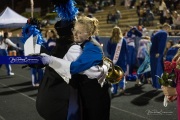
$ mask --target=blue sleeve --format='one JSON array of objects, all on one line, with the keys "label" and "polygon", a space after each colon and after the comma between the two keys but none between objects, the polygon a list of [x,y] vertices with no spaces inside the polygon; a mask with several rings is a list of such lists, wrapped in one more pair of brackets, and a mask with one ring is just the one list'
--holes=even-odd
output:
[{"label": "blue sleeve", "polygon": [[132,28],[128,31],[127,36],[130,37],[132,36],[133,33],[135,36],[141,37],[142,35],[142,33],[136,28]]},{"label": "blue sleeve", "polygon": [[85,46],[82,53],[77,60],[71,63],[70,68],[70,73],[72,74],[76,74],[84,71],[88,69],[93,66],[100,64],[102,61],[103,54],[100,48],[92,43],[91,42],[87,42]]},{"label": "blue sleeve", "polygon": [[135,33],[135,35],[139,37],[142,37],[142,33],[138,30],[136,28]]},{"label": "blue sleeve", "polygon": [[111,45],[110,40],[108,40],[107,47],[107,52],[110,56],[111,54]]}]

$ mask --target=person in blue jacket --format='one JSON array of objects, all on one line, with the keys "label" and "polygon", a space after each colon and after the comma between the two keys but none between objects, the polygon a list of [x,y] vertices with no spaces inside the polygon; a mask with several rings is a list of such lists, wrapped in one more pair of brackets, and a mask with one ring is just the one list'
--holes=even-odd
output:
[{"label": "person in blue jacket", "polygon": [[[128,53],[126,40],[123,38],[122,33],[120,28],[116,26],[117,27],[114,27],[112,31],[112,35],[110,39],[107,44],[107,51],[109,55],[109,57],[113,62],[116,65],[120,66],[124,72],[126,72],[128,57]],[[124,92],[125,88],[125,80],[123,77],[123,81],[122,79],[118,84],[113,84],[113,94],[118,94],[118,85],[119,87],[121,92]]]},{"label": "person in blue jacket", "polygon": [[161,89],[161,86],[158,81],[158,77],[155,76],[161,76],[161,75],[164,71],[163,56],[164,50],[166,46],[166,43],[168,34],[167,31],[168,33],[171,29],[171,26],[167,24],[165,24],[162,26],[162,30],[160,30],[154,34],[151,38],[152,45],[150,49],[150,63],[151,69],[152,83],[153,87],[157,89]]},{"label": "person in blue jacket", "polygon": [[47,30],[45,34],[46,42],[44,45],[48,52],[51,52],[54,48],[56,46],[56,42],[57,36],[54,30]]},{"label": "person in blue jacket", "polygon": [[136,27],[132,27],[127,33],[127,35],[125,39],[126,39],[128,50],[129,54],[128,52],[128,58],[129,58],[127,62],[128,66],[128,68],[127,72],[130,76],[134,76],[132,75],[134,70],[137,65],[137,63],[138,63],[136,58],[139,45],[139,41],[140,39],[138,38],[142,37],[142,34]]},{"label": "person in blue jacket", "polygon": [[178,43],[174,45],[168,49],[165,60],[168,61],[170,61],[171,62],[176,54],[179,48],[180,48],[180,44]]}]

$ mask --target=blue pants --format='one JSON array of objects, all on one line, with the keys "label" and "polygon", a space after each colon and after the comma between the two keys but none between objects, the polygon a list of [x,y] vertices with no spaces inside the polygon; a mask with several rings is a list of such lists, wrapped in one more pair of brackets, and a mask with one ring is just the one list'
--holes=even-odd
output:
[{"label": "blue pants", "polygon": [[38,83],[42,80],[43,76],[43,69],[39,69],[31,68],[32,82],[33,85]]},{"label": "blue pants", "polygon": [[117,93],[118,87],[118,85],[120,89],[125,89],[125,79],[123,78],[118,84],[114,84],[112,85],[113,87],[113,94],[116,94]]},{"label": "blue pants", "polygon": [[153,87],[157,89],[161,89],[161,85],[159,84],[158,77],[155,76],[158,75],[156,76],[161,76],[161,75],[164,71],[163,72],[164,68],[163,59],[163,55],[161,55],[157,58],[156,59],[155,54],[151,54],[150,57],[151,72],[152,79],[152,83]]},{"label": "blue pants", "polygon": [[[8,54],[7,50],[3,49],[0,49],[0,56],[8,56]],[[10,64],[5,64],[7,70],[7,74],[10,75],[11,69],[11,68]],[[0,64],[0,69],[2,65],[3,64]]]}]

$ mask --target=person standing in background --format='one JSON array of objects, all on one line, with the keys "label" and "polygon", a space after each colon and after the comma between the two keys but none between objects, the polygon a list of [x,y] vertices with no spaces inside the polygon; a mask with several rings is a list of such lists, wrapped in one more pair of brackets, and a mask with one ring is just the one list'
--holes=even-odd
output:
[{"label": "person standing in background", "polygon": [[137,56],[138,61],[139,65],[139,67],[137,71],[138,76],[138,80],[137,78],[135,86],[140,86],[141,84],[141,82],[145,84],[146,83],[150,82],[150,71],[146,70],[150,68],[149,67],[145,67],[145,66],[149,66],[150,64],[149,55],[151,44],[150,37],[148,36],[143,36],[141,40],[139,42],[139,46]]},{"label": "person standing in background", "polygon": [[[8,56],[8,50],[7,52],[8,46],[11,46],[19,50],[20,50],[22,49],[15,44],[9,39],[8,32],[4,32],[4,36],[2,40],[1,42],[0,40],[0,56]],[[14,75],[14,73],[12,71],[11,65],[7,63],[8,64],[5,64],[7,71],[7,75]],[[3,64],[0,64],[0,69],[2,65]]]},{"label": "person standing in background", "polygon": [[132,28],[128,31],[125,39],[127,43],[128,53],[128,58],[129,58],[127,63],[128,65],[127,74],[131,76],[133,75],[133,73],[137,66],[137,60],[136,58],[139,45],[139,41],[142,35],[142,33],[135,27],[130,27]]},{"label": "person standing in background", "polygon": [[56,42],[57,36],[55,32],[56,31],[51,30],[47,30],[49,31],[46,31],[45,35],[46,41],[47,39],[45,46],[46,48],[49,52],[53,50],[52,49],[56,46]]},{"label": "person standing in background", "polygon": [[[122,33],[120,28],[116,26],[116,27],[113,28],[111,37],[107,44],[107,51],[109,55],[109,57],[113,62],[116,65],[120,66],[124,72],[126,72],[128,56],[127,44],[124,38],[123,37]],[[116,95],[120,94],[118,92],[118,85],[120,89],[120,92],[124,93],[125,87],[125,78],[122,79],[124,80],[122,80],[117,84],[113,84],[113,89],[112,93],[115,95]]]},{"label": "person standing in background", "polygon": [[[68,84],[64,81],[63,77],[58,74],[54,69],[49,66],[46,66],[44,75],[39,87],[36,102],[36,108],[40,116],[46,120],[80,120],[79,117],[78,113],[73,113],[73,119],[71,116],[72,110],[76,109],[77,108],[73,105],[74,108],[71,107],[73,103],[70,102],[75,100],[71,100],[72,95],[77,89],[76,85]],[[54,49],[52,50],[51,54],[47,52],[47,54],[51,55],[58,58],[63,58],[66,54],[73,43],[73,35],[72,30],[74,27],[75,18],[78,12],[77,8],[74,5],[74,0],[53,0],[52,2],[59,17],[62,18],[59,22],[58,20],[54,26],[54,27],[59,37],[56,41],[56,45]],[[45,53],[42,50],[41,53]],[[46,50],[44,50],[45,52],[46,54]]]},{"label": "person standing in background", "polygon": [[166,56],[169,49],[174,45],[173,40],[168,40],[166,44],[166,47],[164,51],[164,61],[166,58]]},{"label": "person standing in background", "polygon": [[154,34],[151,38],[152,45],[150,49],[150,63],[151,69],[152,83],[153,87],[157,89],[161,89],[161,86],[158,81],[158,77],[155,76],[158,75],[156,76],[161,76],[161,75],[164,71],[163,57],[165,46],[166,48],[166,44],[168,33],[171,29],[171,26],[167,24],[165,24],[162,26],[162,30],[160,30]]}]

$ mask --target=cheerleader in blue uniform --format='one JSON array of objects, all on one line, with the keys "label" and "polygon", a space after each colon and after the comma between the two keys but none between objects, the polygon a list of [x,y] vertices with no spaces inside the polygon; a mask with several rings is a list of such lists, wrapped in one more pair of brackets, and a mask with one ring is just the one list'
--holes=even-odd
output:
[{"label": "cheerleader in blue uniform", "polygon": [[[99,66],[102,65],[103,61],[102,62],[103,53],[102,49],[98,43],[93,39],[91,37],[97,30],[97,24],[98,22],[96,18],[80,17],[79,17],[75,23],[75,26],[73,32],[74,36],[74,40],[77,44],[81,46],[82,52],[78,58],[72,62],[67,60],[58,58],[56,57],[43,54],[41,55],[47,56],[42,59],[42,60],[44,64],[49,64],[49,67],[54,70],[68,83],[71,78],[70,82],[77,81],[78,81],[78,89],[81,101],[82,109],[82,120],[109,120],[110,110],[110,98],[108,90],[109,86],[106,82],[102,87],[98,82],[98,78],[96,77],[91,77],[88,75],[86,70],[91,69],[91,67],[99,65]],[[66,59],[70,59],[70,56],[66,55]],[[95,74],[97,73],[91,73],[93,74],[91,75]],[[72,56],[73,58],[73,54],[72,52]]]},{"label": "cheerleader in blue uniform", "polygon": [[[5,31],[4,36],[2,41],[0,41],[0,56],[8,56],[8,50],[7,52],[8,46],[11,46],[19,50],[20,50],[22,49],[15,44],[8,38],[9,36],[8,37],[8,32],[6,32]],[[7,75],[14,75],[13,71],[12,73],[11,65],[9,64],[5,64],[7,71]],[[3,64],[0,64],[0,69],[2,65]]]},{"label": "cheerleader in blue uniform", "polygon": [[150,51],[150,57],[151,73],[153,87],[157,89],[161,89],[161,85],[159,84],[158,79],[156,76],[157,74],[157,76],[161,76],[162,72],[163,74],[164,69],[163,60],[163,56],[164,50],[166,46],[166,42],[168,34],[167,32],[171,29],[171,26],[167,24],[165,24],[162,26],[162,30],[160,30],[152,36],[151,40],[152,44]]},{"label": "cheerleader in blue uniform", "polygon": [[[110,39],[107,44],[107,51],[109,55],[111,60],[113,60],[113,63],[116,65],[120,66],[124,72],[126,72],[128,57],[128,53],[127,44],[125,40],[122,35],[122,33],[119,27],[114,27],[112,31],[112,35]],[[117,84],[113,84],[113,94],[117,94],[118,89],[118,85],[122,93],[124,92],[125,88],[125,78],[122,79],[124,80],[122,80]]]}]

